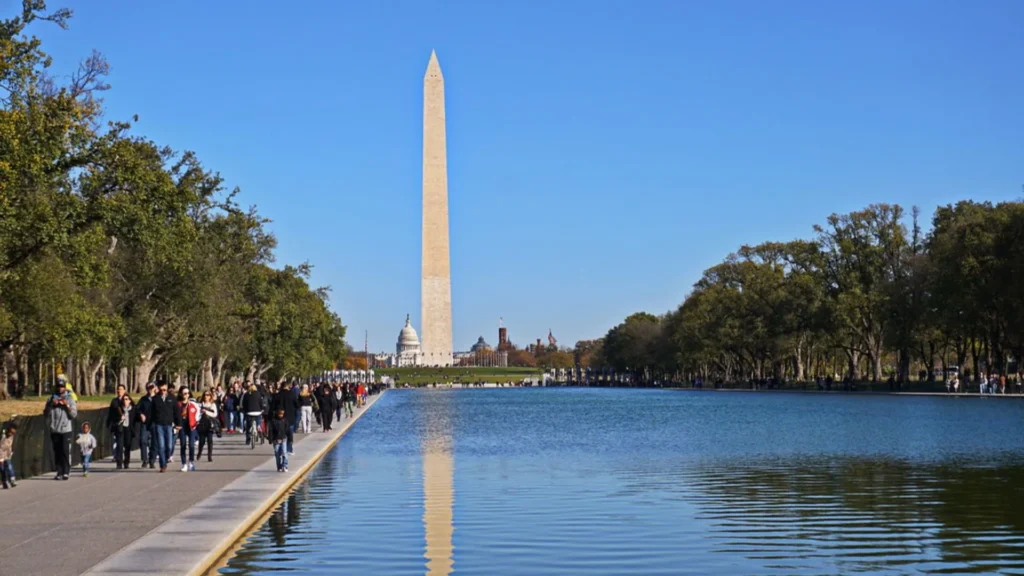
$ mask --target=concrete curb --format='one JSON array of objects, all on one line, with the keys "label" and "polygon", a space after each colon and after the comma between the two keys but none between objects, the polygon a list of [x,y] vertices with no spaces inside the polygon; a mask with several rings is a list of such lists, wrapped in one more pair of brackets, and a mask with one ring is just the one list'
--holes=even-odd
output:
[{"label": "concrete curb", "polygon": [[295,454],[289,457],[289,473],[278,473],[274,457],[233,481],[211,496],[178,514],[84,573],[94,575],[134,574],[199,575],[208,573],[238,541],[263,519],[268,511],[299,482],[340,439],[386,392],[368,399],[367,405],[357,410],[353,418],[343,421],[339,430],[331,434],[311,434],[295,445]]}]

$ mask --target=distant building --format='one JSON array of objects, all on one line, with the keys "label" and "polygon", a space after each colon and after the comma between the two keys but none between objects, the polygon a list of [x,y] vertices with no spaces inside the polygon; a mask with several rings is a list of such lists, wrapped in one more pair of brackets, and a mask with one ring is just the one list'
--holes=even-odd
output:
[{"label": "distant building", "polygon": [[469,352],[459,352],[455,353],[455,361],[456,365],[466,367],[507,367],[508,363],[508,353],[502,350],[496,351],[480,336],[477,341],[471,348]]},{"label": "distant building", "polygon": [[411,325],[409,316],[407,315],[406,323],[401,330],[396,343],[396,352],[395,357],[390,364],[398,367],[417,366],[421,365],[423,356],[420,342],[416,331]]},{"label": "distant building", "polygon": [[541,339],[537,338],[535,344],[530,344],[528,348],[529,352],[533,354],[537,354],[544,351],[544,349],[542,346]]},{"label": "distant building", "polygon": [[492,347],[485,341],[483,336],[480,336],[477,342],[471,347],[470,352],[476,352],[491,351]]}]

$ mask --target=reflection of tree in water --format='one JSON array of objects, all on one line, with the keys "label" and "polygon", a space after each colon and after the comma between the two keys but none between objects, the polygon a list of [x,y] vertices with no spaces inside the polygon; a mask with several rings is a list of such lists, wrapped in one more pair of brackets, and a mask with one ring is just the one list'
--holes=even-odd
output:
[{"label": "reflection of tree in water", "polygon": [[698,503],[698,518],[712,523],[714,531],[725,535],[724,548],[730,552],[746,554],[748,558],[785,558],[823,555],[858,564],[858,569],[933,561],[980,573],[1011,566],[1024,567],[1024,461],[1005,462],[997,465],[966,462],[917,463],[881,458],[847,458],[839,459],[741,463],[685,470],[686,486],[700,492],[685,499]]}]

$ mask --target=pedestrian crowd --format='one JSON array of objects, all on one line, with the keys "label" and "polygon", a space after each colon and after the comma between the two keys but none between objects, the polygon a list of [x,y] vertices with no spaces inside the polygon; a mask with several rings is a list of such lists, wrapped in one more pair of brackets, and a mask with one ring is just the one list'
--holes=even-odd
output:
[{"label": "pedestrian crowd", "polygon": [[[1005,394],[1020,394],[1024,393],[1024,379],[1021,374],[1012,374],[1008,379],[1006,374],[989,374],[979,371],[977,382],[977,392],[984,395]],[[959,374],[955,373],[946,383],[947,392],[954,393],[959,393],[961,390],[961,382]],[[970,391],[964,383],[964,392]]]},{"label": "pedestrian crowd", "polygon": [[[368,395],[378,393],[383,387],[379,384],[321,382],[310,384],[296,382],[273,384],[257,381],[234,381],[225,388],[221,385],[193,394],[194,385],[176,387],[165,382],[147,384],[145,393],[137,400],[129,396],[124,385],[119,385],[108,409],[105,432],[111,440],[116,468],[122,470],[131,467],[132,445],[137,441],[139,450],[137,466],[166,472],[174,457],[176,444],[182,472],[194,471],[205,450],[208,463],[213,461],[214,438],[221,438],[225,434],[246,434],[246,446],[269,441],[273,446],[278,472],[287,472],[287,456],[293,453],[294,433],[311,433],[314,419],[325,433],[331,431],[333,422],[354,416],[355,408],[365,405]],[[68,480],[71,473],[71,450],[74,445],[79,451],[83,476],[88,476],[94,451],[98,444],[90,422],[82,422],[73,441],[73,428],[78,412],[76,399],[63,380],[58,380],[44,408],[44,416],[54,455],[55,480]],[[16,426],[13,422],[6,426],[0,439],[0,483],[4,489],[16,486],[13,455]]]}]

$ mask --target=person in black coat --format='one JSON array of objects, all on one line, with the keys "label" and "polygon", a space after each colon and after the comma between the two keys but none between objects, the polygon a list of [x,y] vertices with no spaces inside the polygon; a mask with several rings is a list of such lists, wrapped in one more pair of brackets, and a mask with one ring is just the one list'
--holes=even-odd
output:
[{"label": "person in black coat", "polygon": [[287,456],[285,450],[286,439],[290,434],[289,429],[290,429],[283,410],[279,410],[274,413],[275,417],[270,422],[268,426],[268,435],[273,446],[278,472],[287,472]]},{"label": "person in black coat", "polygon": [[332,431],[332,419],[335,408],[335,400],[334,395],[329,386],[325,383],[319,388],[317,397],[321,418],[321,422],[324,432]]},{"label": "person in black coat", "polygon": [[126,387],[120,383],[116,388],[116,396],[112,399],[108,408],[108,413],[106,426],[109,434],[112,440],[111,445],[112,450],[116,455],[119,442],[119,431],[120,411],[122,407],[122,398],[126,393]]},{"label": "person in black coat", "polygon": [[155,446],[156,436],[153,421],[153,398],[157,392],[156,387],[152,382],[146,385],[147,394],[140,399],[136,406],[136,415],[139,425],[139,435],[140,455],[143,469],[147,466],[151,469],[155,468],[155,463],[157,451]]},{"label": "person in black coat", "polygon": [[276,414],[279,409],[285,413],[285,420],[288,426],[286,449],[288,454],[293,454],[294,423],[299,409],[299,402],[297,398],[286,385],[282,383],[273,397],[271,401],[271,412]]},{"label": "person in black coat", "polygon": [[247,446],[253,440],[249,436],[249,422],[255,420],[257,427],[261,425],[263,410],[262,406],[263,402],[262,395],[258,388],[252,383],[248,383],[248,389],[243,394],[240,400],[241,410],[244,417],[244,421],[243,425],[245,430]]},{"label": "person in black coat", "polygon": [[174,448],[173,426],[180,420],[176,410],[176,400],[169,392],[169,386],[166,382],[159,384],[159,394],[152,397],[153,408],[152,413],[153,430],[156,435],[157,458],[160,464],[160,472],[166,472],[167,464]]}]

